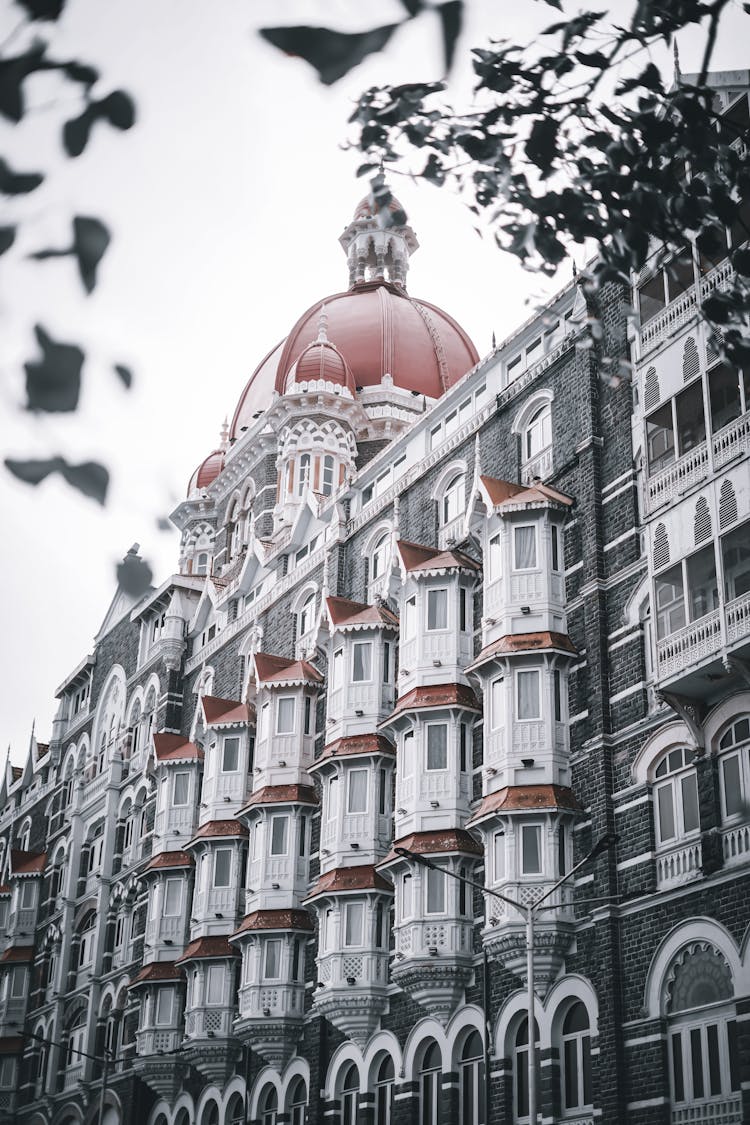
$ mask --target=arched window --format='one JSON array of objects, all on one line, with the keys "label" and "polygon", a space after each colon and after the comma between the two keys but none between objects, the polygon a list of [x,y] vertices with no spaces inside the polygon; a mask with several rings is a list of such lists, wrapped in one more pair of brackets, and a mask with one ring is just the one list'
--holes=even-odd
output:
[{"label": "arched window", "polygon": [[83,920],[79,931],[78,964],[79,968],[87,968],[92,964],[94,956],[94,949],[96,930],[96,915],[92,910]]},{"label": "arched window", "polygon": [[442,526],[450,523],[459,517],[465,510],[466,495],[465,478],[464,473],[460,472],[451,478],[445,488],[440,506],[440,522]]},{"label": "arched window", "polygon": [[201,1125],[219,1125],[220,1121],[220,1116],[219,1107],[215,1100],[211,1099],[204,1107],[201,1117]]},{"label": "arched window", "polygon": [[23,823],[19,831],[17,847],[22,851],[28,851],[29,847],[31,830],[31,819],[27,818]]},{"label": "arched window", "polygon": [[242,1094],[238,1092],[233,1094],[228,1104],[226,1116],[226,1121],[227,1125],[245,1125],[245,1100]]},{"label": "arched window", "polygon": [[194,573],[200,576],[208,574],[208,563],[209,557],[206,552],[201,552],[197,555],[194,569]]},{"label": "arched window", "polygon": [[592,1088],[591,1041],[589,1017],[585,1006],[581,1001],[577,1001],[569,1008],[562,1025],[561,1048],[561,1102],[565,1111],[579,1111],[592,1106],[593,1102]]},{"label": "arched window", "polygon": [[666,1006],[669,1030],[669,1045],[670,1085],[673,1108],[690,1108],[691,1113],[700,1114],[695,1120],[705,1119],[698,1108],[708,1110],[709,1105],[740,1090],[739,1059],[731,972],[723,956],[708,943],[697,943],[681,952],[669,973],[666,990]]},{"label": "arched window", "polygon": [[304,1080],[300,1077],[293,1082],[290,1093],[288,1109],[290,1125],[305,1125],[305,1119],[307,1103],[307,1088]]},{"label": "arched window", "polygon": [[535,457],[550,446],[552,441],[551,426],[551,409],[549,404],[545,403],[534,412],[526,425],[523,437],[523,443],[524,461],[528,461]]},{"label": "arched window", "polygon": [[351,1063],[344,1074],[341,1090],[341,1125],[357,1125],[358,1119],[359,1077],[357,1067]]},{"label": "arched window", "polygon": [[298,469],[297,492],[299,496],[303,495],[307,487],[310,475],[311,461],[311,457],[309,453],[305,453],[299,458]]},{"label": "arched window", "polygon": [[698,801],[697,779],[694,764],[695,753],[685,746],[668,750],[657,763],[653,773],[653,780],[657,844],[666,847],[689,834],[698,832],[700,827]]},{"label": "arched window", "polygon": [[483,1103],[483,1047],[481,1037],[475,1029],[467,1038],[462,1049],[459,1065],[459,1125],[477,1125],[484,1120]]},{"label": "arched window", "polygon": [[393,1060],[390,1055],[385,1055],[377,1069],[374,1083],[375,1103],[375,1125],[392,1125],[395,1072]]},{"label": "arched window", "polygon": [[747,819],[747,805],[750,798],[750,716],[744,715],[735,720],[719,740],[722,811],[725,819]]},{"label": "arched window", "polygon": [[[515,1037],[513,1055],[513,1107],[514,1121],[518,1122],[529,1118],[529,1086],[528,1082],[529,1050],[528,1017],[525,1017],[519,1025]],[[535,1020],[535,1045],[537,1056],[539,1051],[539,1035],[538,1026]],[[537,1088],[537,1105],[539,1101]]]},{"label": "arched window", "polygon": [[313,591],[307,595],[298,612],[297,623],[297,634],[298,638],[306,635],[312,630],[315,618],[316,598],[315,592]]},{"label": "arched window", "polygon": [[269,1085],[262,1096],[260,1104],[260,1117],[261,1125],[276,1125],[278,1106],[278,1100],[276,1091],[274,1087]]},{"label": "arched window", "polygon": [[437,1044],[434,1040],[429,1043],[423,1054],[419,1075],[419,1125],[438,1125],[440,1117],[441,1063],[441,1055]]},{"label": "arched window", "polygon": [[85,1050],[86,1020],[86,1012],[81,1008],[73,1018],[68,1029],[66,1060],[66,1068],[74,1067],[83,1063],[83,1056],[81,1052]]},{"label": "arched window", "polygon": [[390,542],[390,535],[386,530],[379,535],[371,549],[369,561],[369,582],[368,584],[370,588],[384,577],[388,565]]},{"label": "arched window", "polygon": [[334,479],[335,463],[333,455],[327,455],[323,459],[322,472],[321,490],[324,496],[331,496],[334,489]]}]

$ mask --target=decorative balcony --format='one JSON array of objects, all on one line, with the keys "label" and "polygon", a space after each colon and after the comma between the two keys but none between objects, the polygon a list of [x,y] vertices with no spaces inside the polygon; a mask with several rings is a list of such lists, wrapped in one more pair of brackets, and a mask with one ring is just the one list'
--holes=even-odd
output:
[{"label": "decorative balcony", "polygon": [[743,1114],[742,1093],[738,1093],[723,1097],[713,1097],[710,1102],[672,1108],[671,1113],[671,1125],[742,1125],[744,1119]]},{"label": "decorative balcony", "polygon": [[183,1057],[204,1075],[209,1081],[224,1084],[240,1057],[239,1045],[234,1038],[234,1019],[236,1014],[234,1001],[237,952],[229,943],[226,937],[201,937],[191,942],[183,955],[175,964],[186,969],[188,980],[188,989],[184,1020],[185,1038]]},{"label": "decorative balcony", "polygon": [[746,863],[750,860],[750,824],[745,823],[733,827],[725,828],[722,832],[722,849],[725,866],[732,866],[737,864]]},{"label": "decorative balcony", "polygon": [[645,479],[645,496],[647,513],[652,513],[705,479],[709,470],[708,447],[705,440],[659,472]]},{"label": "decorative balcony", "polygon": [[658,680],[664,681],[690,677],[700,665],[704,672],[710,663],[717,664],[717,674],[720,669],[720,659],[725,653],[727,648],[737,648],[750,639],[750,591],[725,604],[723,614],[720,607],[657,642],[657,662]]},{"label": "decorative balcony", "polygon": [[726,638],[727,644],[731,645],[750,636],[750,592],[749,592],[726,604]]},{"label": "decorative balcony", "polygon": [[465,524],[466,518],[465,513],[462,513],[441,526],[438,532],[438,545],[441,550],[448,549],[463,541],[464,537]]},{"label": "decorative balcony", "polygon": [[[698,304],[698,287],[693,285],[642,326],[640,333],[640,352],[642,356],[689,321],[696,315]],[[708,273],[699,283],[700,299],[703,300],[715,291],[725,289],[733,277],[734,273],[728,258]]]},{"label": "decorative balcony", "polygon": [[714,434],[712,441],[714,470],[718,470],[736,458],[750,454],[750,412],[747,412]]},{"label": "decorative balcony", "polygon": [[701,875],[702,849],[700,838],[687,842],[683,841],[677,846],[671,848],[667,851],[660,851],[656,857],[656,865],[657,885],[660,890],[681,885],[697,878]]},{"label": "decorative balcony", "polygon": [[536,480],[546,480],[553,472],[553,447],[550,445],[522,464],[521,479],[523,484],[530,485]]}]

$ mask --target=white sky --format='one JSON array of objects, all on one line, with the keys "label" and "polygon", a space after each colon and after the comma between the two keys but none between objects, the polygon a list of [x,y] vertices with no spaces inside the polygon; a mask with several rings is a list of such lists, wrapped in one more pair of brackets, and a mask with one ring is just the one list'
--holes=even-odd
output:
[{"label": "white sky", "polygon": [[[312,302],[347,286],[346,262],[337,240],[367,186],[354,178],[358,157],[341,149],[353,100],[368,85],[439,78],[442,68],[437,18],[424,16],[399,32],[385,53],[374,57],[333,88],[324,88],[304,62],[285,58],[255,35],[263,24],[316,23],[352,30],[401,19],[398,0],[221,0],[70,0],[49,54],[92,62],[102,74],[101,94],[120,86],[134,93],[139,121],[128,134],[98,126],[87,151],[78,160],[61,160],[59,138],[67,94],[53,79],[26,84],[35,111],[19,129],[4,129],[0,144],[17,170],[49,170],[48,182],[4,211],[27,216],[23,235],[4,259],[0,286],[0,408],[4,456],[44,456],[61,451],[75,461],[102,459],[113,472],[109,503],[104,511],[53,478],[33,490],[0,471],[0,506],[4,531],[0,708],[0,748],[10,744],[12,761],[23,761],[33,718],[39,739],[49,738],[56,684],[88,653],[114,590],[114,564],[136,540],[161,581],[177,567],[177,535],[156,530],[156,521],[182,497],[192,469],[215,446],[223,417],[231,414],[251,370]],[[393,181],[422,245],[412,260],[408,290],[445,308],[468,330],[481,354],[530,315],[528,299],[542,296],[543,285],[474,234],[472,214],[448,191]],[[81,410],[74,416],[35,418],[23,413],[23,361],[33,356],[32,327],[39,321],[60,341],[81,343],[87,352]],[[463,49],[505,36],[525,41],[558,16],[540,0],[468,0]],[[114,233],[92,297],[83,296],[72,259],[28,263],[24,255],[42,247],[66,245],[73,214],[100,216]],[[749,67],[750,19],[734,0],[722,27],[712,69]],[[682,71],[699,67],[702,36],[693,33],[680,38]],[[19,13],[9,0],[0,0],[0,42],[14,29]],[[128,363],[135,371],[135,389],[126,393],[110,368],[114,362]],[[456,96],[469,85],[466,65],[455,76]],[[609,9],[624,21],[631,3],[614,0]]]}]

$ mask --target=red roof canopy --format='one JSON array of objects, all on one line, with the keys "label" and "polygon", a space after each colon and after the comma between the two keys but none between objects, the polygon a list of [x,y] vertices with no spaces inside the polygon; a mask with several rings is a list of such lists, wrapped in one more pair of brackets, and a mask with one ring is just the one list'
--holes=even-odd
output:
[{"label": "red roof canopy", "polygon": [[196,745],[188,740],[182,735],[164,732],[153,734],[153,740],[156,757],[159,762],[194,760],[199,760],[203,758],[203,751]]},{"label": "red roof canopy", "polygon": [[254,657],[256,673],[258,681],[266,683],[287,682],[302,682],[323,683],[323,677],[314,666],[306,661],[289,659],[265,653],[256,653]]},{"label": "red roof canopy", "polygon": [[384,606],[374,606],[338,597],[330,597],[325,600],[333,626],[376,625],[386,625],[398,629],[399,621],[397,616]]},{"label": "red roof canopy", "polygon": [[407,541],[397,541],[397,548],[400,554],[405,569],[410,573],[417,571],[430,570],[467,569],[477,571],[481,568],[478,563],[462,551],[442,550]]},{"label": "red roof canopy", "polygon": [[204,694],[202,698],[202,703],[205,719],[207,725],[237,725],[246,723],[250,720],[251,710],[247,704],[240,701],[229,700]]}]

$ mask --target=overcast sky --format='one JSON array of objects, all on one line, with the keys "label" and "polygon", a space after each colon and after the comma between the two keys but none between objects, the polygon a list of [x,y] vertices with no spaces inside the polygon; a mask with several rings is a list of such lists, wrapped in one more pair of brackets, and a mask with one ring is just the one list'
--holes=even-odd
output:
[{"label": "overcast sky", "polygon": [[[99,127],[83,157],[61,160],[59,131],[69,93],[53,79],[26,84],[34,111],[20,128],[5,131],[1,142],[15,168],[48,170],[47,182],[13,209],[28,217],[21,239],[4,258],[0,284],[0,398],[4,455],[103,459],[113,473],[109,503],[104,511],[54,479],[33,490],[0,473],[0,501],[4,530],[2,674],[0,681],[0,746],[10,746],[13,762],[24,760],[33,719],[41,741],[49,737],[56,686],[88,652],[114,591],[114,564],[136,540],[161,581],[177,567],[177,535],[158,531],[157,522],[183,495],[193,467],[216,445],[222,419],[232,413],[249,373],[311,303],[347,286],[346,260],[337,240],[366,187],[355,179],[356,155],[342,150],[353,99],[368,85],[438,78],[442,69],[437,20],[424,16],[400,32],[390,46],[330,90],[322,86],[304,62],[285,58],[260,41],[255,30],[266,23],[319,23],[351,30],[402,18],[398,0],[276,0],[68,0],[68,10],[54,33],[53,55],[94,62],[102,73],[101,91],[128,88],[138,104],[138,123],[128,134]],[[544,287],[474,233],[472,215],[449,191],[393,181],[420,241],[408,279],[409,292],[444,307],[467,329],[481,354],[527,317]],[[58,340],[82,343],[87,352],[82,409],[73,417],[33,418],[23,412],[23,361],[33,355],[32,328],[39,321]],[[556,15],[540,0],[469,0],[463,47],[506,36],[527,41]],[[114,233],[94,295],[85,298],[70,259],[31,263],[24,256],[41,247],[66,245],[73,214],[100,216]],[[733,0],[714,56],[716,68],[750,66],[750,19]],[[694,34],[681,38],[682,69],[698,69],[701,38]],[[0,0],[0,41],[12,32],[20,15],[10,0]],[[111,370],[117,361],[133,367],[135,388],[127,393]],[[455,95],[469,87],[465,65],[454,77]],[[612,11],[624,20],[631,4],[615,0]]]}]

